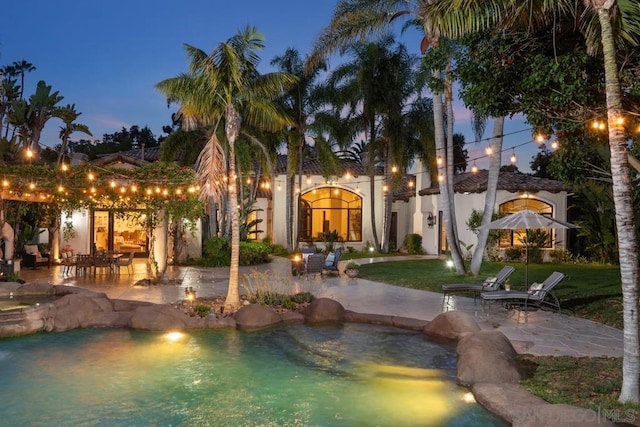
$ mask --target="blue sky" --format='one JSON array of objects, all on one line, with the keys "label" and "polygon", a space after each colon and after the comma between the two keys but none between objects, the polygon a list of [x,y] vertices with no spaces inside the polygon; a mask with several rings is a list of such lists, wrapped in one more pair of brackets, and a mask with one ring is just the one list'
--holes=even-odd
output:
[{"label": "blue sky", "polygon": [[[271,70],[269,63],[274,56],[281,54],[289,47],[295,47],[303,55],[310,52],[313,42],[321,30],[329,21],[336,1],[309,2],[297,0],[241,1],[183,0],[179,2],[163,0],[114,0],[104,1],[82,0],[32,0],[25,2],[10,0],[2,6],[3,24],[0,28],[0,66],[24,59],[37,67],[36,71],[27,74],[25,85],[27,93],[31,94],[38,80],[44,80],[63,96],[62,105],[75,104],[77,111],[82,112],[78,122],[88,125],[96,139],[134,125],[148,126],[156,136],[162,135],[162,126],[170,124],[170,117],[176,106],[167,109],[166,100],[154,87],[157,82],[188,70],[183,44],[188,43],[208,52],[247,25],[256,26],[266,37],[266,49],[261,53],[263,73]],[[470,129],[470,116],[462,105],[456,105],[456,132],[464,134],[468,142],[475,139]],[[537,151],[533,142],[516,149],[520,171],[528,171],[530,159]],[[60,122],[50,119],[41,142],[52,147],[59,143],[58,134]],[[525,131],[506,138],[504,147],[512,147],[531,140],[530,132]],[[419,36],[415,33],[399,37],[412,52],[419,53]],[[471,159],[482,155],[486,142],[468,145]],[[528,129],[521,119],[508,122],[506,133]],[[511,154],[509,150],[503,154],[505,163]],[[485,137],[491,134],[491,126],[489,122]],[[85,138],[84,134],[75,134],[72,138]],[[478,160],[478,165],[483,168],[485,160]]]}]

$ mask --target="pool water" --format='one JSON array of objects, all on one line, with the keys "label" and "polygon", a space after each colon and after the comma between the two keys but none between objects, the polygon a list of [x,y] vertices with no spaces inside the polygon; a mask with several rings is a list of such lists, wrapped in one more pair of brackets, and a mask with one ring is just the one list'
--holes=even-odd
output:
[{"label": "pool water", "polygon": [[504,424],[475,403],[468,403],[469,391],[455,385],[455,353],[453,349],[428,342],[422,335],[399,329],[357,324],[347,324],[339,327],[313,327],[294,325],[253,332],[198,330],[170,337],[166,334],[124,330],[81,330],[0,340],[0,410],[2,425],[57,426],[225,426],[254,425],[381,426],[416,425],[483,426]]}]

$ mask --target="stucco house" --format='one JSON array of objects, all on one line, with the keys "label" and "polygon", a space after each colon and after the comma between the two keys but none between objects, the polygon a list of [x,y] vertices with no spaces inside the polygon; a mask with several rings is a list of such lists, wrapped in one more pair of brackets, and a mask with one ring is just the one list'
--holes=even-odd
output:
[{"label": "stucco house", "polygon": [[[300,176],[294,176],[294,205],[300,196],[300,209],[294,209],[294,233],[299,233],[300,245],[314,244],[322,248],[326,233],[336,232],[343,246],[361,250],[371,245],[374,240],[371,219],[373,215],[378,239],[382,240],[384,207],[384,194],[390,190],[384,186],[382,169],[373,174],[373,186],[367,171],[359,163],[343,160],[333,175],[327,176],[318,160],[309,159],[303,162]],[[443,254],[447,251],[438,182],[432,183],[426,170],[418,162],[416,174],[399,177],[393,195],[390,241],[392,247],[401,248],[407,234],[416,233],[422,235],[424,251],[429,254]],[[124,252],[134,251],[141,256],[147,255],[147,242],[144,230],[117,217],[107,210],[97,210],[93,212],[78,212],[62,221],[71,220],[77,233],[72,239],[61,241],[61,246],[70,245],[80,251],[90,251],[94,244],[99,248]],[[566,221],[568,189],[561,182],[517,173],[501,172],[498,188],[496,210],[506,215],[527,208]],[[269,235],[274,243],[286,244],[287,228],[286,156],[280,155],[274,173],[261,181],[252,219],[260,219],[255,237],[258,241]],[[475,244],[475,234],[465,225],[474,209],[482,212],[487,183],[488,170],[475,173],[463,173],[455,177],[455,202],[459,236],[463,246]],[[95,165],[129,168],[159,160],[159,147],[112,154],[96,160]],[[184,256],[201,257],[203,226],[198,225],[195,235],[189,236]],[[565,230],[553,230],[549,247],[562,248],[566,239]],[[499,243],[503,246],[518,245],[516,232],[505,236]],[[167,231],[161,227],[154,232],[163,238]],[[169,248],[156,245],[156,251]],[[168,239],[155,239],[161,243]]]}]

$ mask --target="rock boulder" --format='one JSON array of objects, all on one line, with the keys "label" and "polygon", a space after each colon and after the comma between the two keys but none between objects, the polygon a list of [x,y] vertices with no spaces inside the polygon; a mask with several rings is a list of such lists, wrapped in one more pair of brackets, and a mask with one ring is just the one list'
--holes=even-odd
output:
[{"label": "rock boulder", "polygon": [[516,383],[523,378],[516,361],[516,352],[507,337],[499,331],[481,331],[463,336],[460,340],[456,350],[458,354],[457,375],[457,380],[461,385],[470,386],[480,382],[491,383]]},{"label": "rock boulder", "polygon": [[273,309],[259,304],[250,304],[239,309],[233,316],[237,328],[242,329],[259,329],[278,324],[282,322],[282,317],[276,313]]},{"label": "rock boulder", "polygon": [[306,323],[339,323],[343,321],[345,314],[345,308],[338,302],[328,298],[321,298],[313,300],[302,312]]},{"label": "rock boulder", "polygon": [[471,333],[480,331],[480,328],[472,315],[459,311],[450,311],[438,315],[424,327],[423,332],[430,337],[457,340]]}]

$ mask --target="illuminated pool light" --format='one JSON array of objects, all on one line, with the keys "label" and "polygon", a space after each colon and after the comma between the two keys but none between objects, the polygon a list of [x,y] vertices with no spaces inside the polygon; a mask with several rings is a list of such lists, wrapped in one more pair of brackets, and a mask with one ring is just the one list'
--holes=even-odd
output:
[{"label": "illuminated pool light", "polygon": [[185,336],[182,332],[174,331],[175,332],[170,332],[165,335],[165,336],[168,340],[172,342],[176,342],[180,340]]}]

